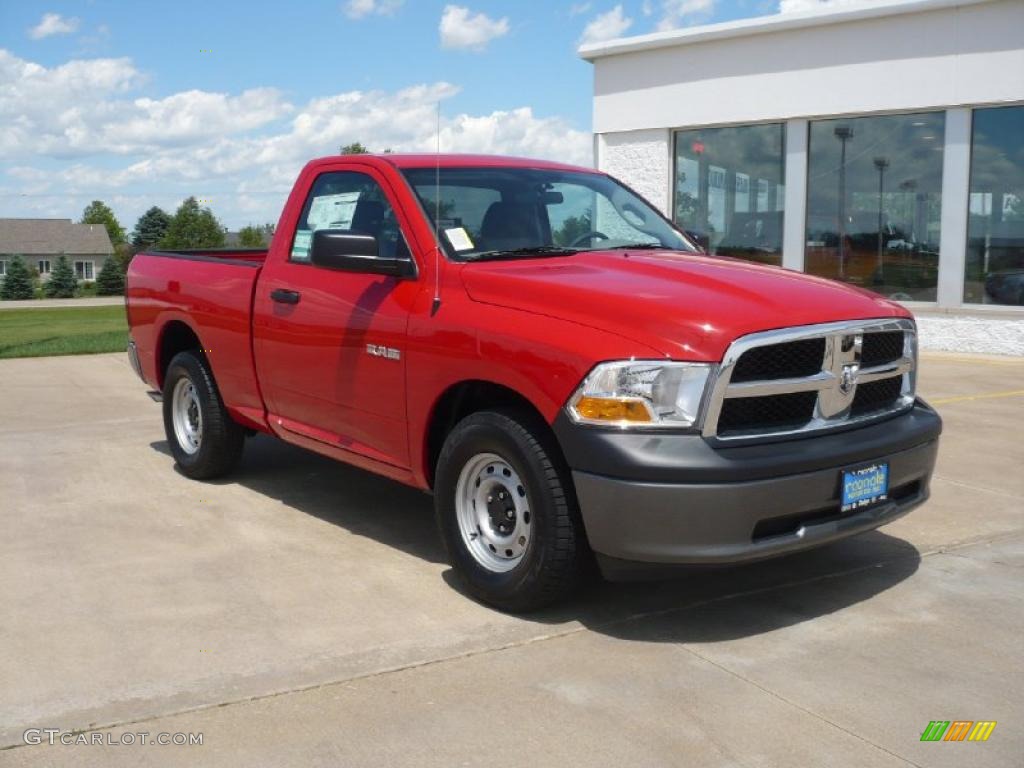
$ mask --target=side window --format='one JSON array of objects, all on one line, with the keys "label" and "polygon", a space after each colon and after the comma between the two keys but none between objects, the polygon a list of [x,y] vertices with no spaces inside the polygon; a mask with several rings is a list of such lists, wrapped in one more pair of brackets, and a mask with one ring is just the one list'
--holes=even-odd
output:
[{"label": "side window", "polygon": [[290,261],[308,264],[313,233],[322,229],[347,230],[372,235],[377,238],[380,256],[391,258],[412,258],[393,209],[379,185],[370,176],[358,172],[345,171],[321,174],[315,181],[303,208],[292,244]]}]

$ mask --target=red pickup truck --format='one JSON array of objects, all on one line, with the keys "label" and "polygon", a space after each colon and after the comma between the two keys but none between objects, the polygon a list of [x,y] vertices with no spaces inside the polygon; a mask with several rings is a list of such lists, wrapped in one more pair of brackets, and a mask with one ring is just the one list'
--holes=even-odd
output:
[{"label": "red pickup truck", "polygon": [[916,394],[916,324],[903,307],[864,290],[770,266],[704,255],[670,222],[632,190],[604,173],[550,162],[479,156],[332,156],[309,163],[298,177],[267,251],[147,251],[133,258],[128,274],[129,358],[144,381],[162,392],[164,425],[171,451],[183,474],[198,479],[224,475],[239,461],[246,435],[262,432],[433,493],[439,529],[453,563],[475,597],[506,610],[529,610],[567,595],[594,560],[609,578],[625,578],[673,564],[741,562],[791,552],[878,527],[926,500],[942,421]]}]

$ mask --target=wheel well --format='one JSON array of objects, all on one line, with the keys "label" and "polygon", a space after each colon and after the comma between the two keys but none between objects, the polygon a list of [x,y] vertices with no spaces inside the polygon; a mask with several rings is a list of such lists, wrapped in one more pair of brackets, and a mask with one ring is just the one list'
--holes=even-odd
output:
[{"label": "wheel well", "polygon": [[180,321],[171,321],[165,327],[161,335],[157,362],[158,384],[163,386],[167,369],[174,356],[180,352],[193,349],[202,349],[199,338],[188,325]]},{"label": "wheel well", "polygon": [[549,448],[558,452],[558,458],[562,459],[557,440],[550,426],[537,408],[524,396],[512,389],[492,382],[474,380],[461,382],[447,389],[437,402],[427,429],[426,449],[427,453],[427,478],[429,485],[433,487],[437,461],[446,438],[457,423],[467,416],[475,412],[500,408],[511,408],[527,412],[531,417],[531,426],[543,432],[536,437],[543,439]]}]

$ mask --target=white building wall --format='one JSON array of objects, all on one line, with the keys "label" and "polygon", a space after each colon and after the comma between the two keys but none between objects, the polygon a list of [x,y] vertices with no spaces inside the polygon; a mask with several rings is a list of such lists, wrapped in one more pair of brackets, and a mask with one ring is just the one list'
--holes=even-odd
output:
[{"label": "white building wall", "polygon": [[799,270],[803,264],[807,120],[821,117],[938,109],[946,110],[942,232],[938,305],[918,305],[922,348],[1024,355],[1024,313],[1016,320],[1012,308],[998,315],[981,307],[951,316],[947,310],[960,308],[966,245],[967,177],[969,169],[970,107],[1024,103],[1024,0],[915,0],[850,11],[773,17],[657,34],[583,47],[581,54],[595,65],[594,119],[596,166],[624,180],[668,214],[671,205],[673,129],[759,122],[787,122],[786,201],[783,264]]},{"label": "white building wall", "polygon": [[[594,132],[599,133],[848,114],[1020,101],[1024,95],[1024,1],[985,2],[928,0],[904,5],[918,12],[862,18],[855,12],[829,14],[814,25],[787,26],[785,15],[761,24],[756,34],[742,34],[743,24],[717,25],[671,36],[669,46],[604,55],[595,58]],[[707,34],[718,27],[732,27],[732,37]],[[614,42],[605,46],[614,53]]]},{"label": "white building wall", "polygon": [[670,131],[666,129],[653,129],[598,135],[597,139],[595,164],[601,169],[616,177],[625,181],[645,198],[656,205],[668,216],[670,202]]},{"label": "white building wall", "polygon": [[991,317],[954,314],[936,314],[918,311],[915,315],[919,333],[919,345],[920,349],[970,353],[982,353],[1006,355],[1024,355],[1024,320],[1008,317]]}]

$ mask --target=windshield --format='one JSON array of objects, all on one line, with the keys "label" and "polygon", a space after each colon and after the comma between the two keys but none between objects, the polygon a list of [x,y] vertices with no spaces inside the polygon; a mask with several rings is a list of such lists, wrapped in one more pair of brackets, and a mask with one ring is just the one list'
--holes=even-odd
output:
[{"label": "windshield", "polygon": [[606,175],[582,172],[503,167],[481,168],[427,168],[405,169],[404,174],[420,200],[432,224],[436,216],[442,243],[450,257],[463,260],[505,257],[551,256],[596,249],[633,247],[659,248],[697,252],[687,239],[644,200]]}]

